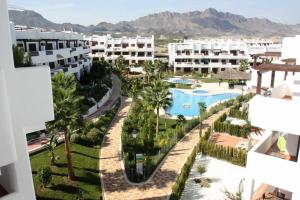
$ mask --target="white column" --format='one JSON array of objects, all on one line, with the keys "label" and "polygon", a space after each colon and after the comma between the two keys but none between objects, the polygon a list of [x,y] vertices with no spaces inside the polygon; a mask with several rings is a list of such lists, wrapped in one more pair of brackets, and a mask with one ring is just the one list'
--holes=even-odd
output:
[{"label": "white column", "polygon": [[251,200],[252,198],[252,197],[254,190],[254,180],[251,178],[247,177],[244,182],[244,188],[243,199],[246,200]]}]

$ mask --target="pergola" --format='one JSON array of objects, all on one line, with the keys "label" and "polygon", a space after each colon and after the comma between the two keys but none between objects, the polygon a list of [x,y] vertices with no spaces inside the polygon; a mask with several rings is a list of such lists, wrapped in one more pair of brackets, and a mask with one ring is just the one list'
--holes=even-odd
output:
[{"label": "pergola", "polygon": [[251,74],[244,72],[228,68],[226,69],[225,70],[220,72],[213,77],[223,80],[250,80],[251,78]]},{"label": "pergola", "polygon": [[270,88],[274,88],[275,74],[276,70],[277,71],[285,72],[284,80],[286,80],[289,71],[294,73],[296,72],[300,72],[300,65],[281,64],[262,64],[258,66],[256,64],[256,57],[254,57],[254,64],[253,69],[257,70],[257,88],[256,90],[257,94],[261,94],[261,88],[262,76],[262,72],[268,71],[272,71],[271,78]]}]

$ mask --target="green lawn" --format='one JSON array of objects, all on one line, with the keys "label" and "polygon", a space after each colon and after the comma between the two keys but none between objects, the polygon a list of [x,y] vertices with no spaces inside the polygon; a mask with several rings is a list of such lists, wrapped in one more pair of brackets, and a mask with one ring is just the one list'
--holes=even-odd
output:
[{"label": "green lawn", "polygon": [[176,88],[181,89],[191,89],[191,86],[193,85],[185,84],[176,84]]},{"label": "green lawn", "polygon": [[161,132],[165,132],[167,127],[168,130],[169,129],[174,129],[175,131],[176,124],[176,120],[174,119],[160,118],[159,121],[160,127],[159,125],[160,131]]},{"label": "green lawn", "polygon": [[72,144],[72,151],[74,171],[76,176],[76,181],[69,181],[67,177],[66,158],[64,151],[64,144],[62,144],[57,147],[55,152],[59,159],[56,166],[50,167],[52,168],[53,176],[51,185],[46,189],[42,189],[36,175],[38,169],[42,166],[50,166],[50,162],[49,155],[48,151],[44,151],[30,156],[32,170],[37,199],[47,199],[51,200],[62,199],[68,199],[72,200],[77,198],[78,190],[83,191],[84,199],[99,199],[101,194],[101,189],[98,166],[99,162],[99,148],[88,147],[76,144]]}]

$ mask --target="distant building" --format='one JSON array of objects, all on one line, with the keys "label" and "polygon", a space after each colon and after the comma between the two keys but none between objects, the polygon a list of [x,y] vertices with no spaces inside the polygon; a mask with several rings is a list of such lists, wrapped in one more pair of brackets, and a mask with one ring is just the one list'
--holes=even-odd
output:
[{"label": "distant building", "polygon": [[59,71],[63,71],[67,74],[73,74],[79,79],[84,74],[84,70],[89,71],[91,66],[91,61],[88,55],[90,53],[90,49],[85,40],[83,35],[75,32],[69,31],[64,31],[58,32],[54,31],[50,31],[39,28],[31,28],[20,26],[15,26],[12,22],[11,27],[12,39],[14,44],[19,47],[23,48],[26,54],[30,54],[34,65],[49,65],[53,75]]},{"label": "distant building", "polygon": [[87,37],[86,40],[89,40],[91,51],[90,55],[94,61],[99,61],[102,57],[111,64],[115,64],[116,59],[120,56],[123,56],[126,64],[131,65],[142,65],[146,61],[154,61],[154,36],[148,37],[137,36],[135,37],[124,37],[116,38],[109,35],[102,36],[96,35],[92,35],[94,36]]},{"label": "distant building", "polygon": [[171,43],[168,45],[169,57],[169,65],[173,68],[175,72],[181,71],[182,72],[189,72],[193,71],[201,73],[217,73],[224,70],[228,68],[238,69],[240,65],[241,60],[246,60],[250,63],[254,62],[253,61],[251,55],[259,53],[272,52],[281,52],[281,44],[276,44],[269,40],[247,39],[205,39],[201,40],[185,40],[181,43]]},{"label": "distant building", "polygon": [[9,19],[6,0],[0,0],[0,30],[1,40],[0,51],[1,55],[0,70],[0,125],[1,129],[0,150],[0,200],[32,200],[36,199],[34,188],[29,156],[27,148],[26,133],[45,129],[45,122],[53,120],[54,116],[51,82],[50,69],[48,66],[43,66],[37,65],[33,67],[15,68],[13,58]]}]

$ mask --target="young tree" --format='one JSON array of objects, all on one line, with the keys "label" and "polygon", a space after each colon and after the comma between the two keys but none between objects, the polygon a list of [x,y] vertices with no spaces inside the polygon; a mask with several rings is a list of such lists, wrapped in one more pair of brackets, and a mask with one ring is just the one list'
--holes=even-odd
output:
[{"label": "young tree", "polygon": [[55,119],[48,123],[48,128],[53,131],[58,131],[64,133],[65,143],[65,148],[67,160],[68,176],[69,180],[74,180],[75,177],[72,162],[71,147],[69,142],[70,136],[78,126],[82,120],[81,116],[80,105],[83,98],[77,95],[77,83],[75,78],[73,75],[69,75],[65,76],[63,72],[59,72],[52,78],[53,96],[54,109]]},{"label": "young tree", "polygon": [[176,121],[176,125],[178,126],[182,126],[186,121],[185,117],[182,115],[178,115]]},{"label": "young tree", "polygon": [[198,102],[199,112],[200,128],[200,137],[202,137],[202,133],[203,123],[202,125],[203,121],[204,117],[203,117],[206,112],[206,110],[207,108],[205,103],[203,102]]},{"label": "young tree", "polygon": [[249,64],[247,60],[241,60],[240,62],[239,71],[245,71],[249,68]]},{"label": "young tree", "polygon": [[50,161],[52,166],[56,164],[55,162],[56,162],[55,152],[54,151],[56,147],[58,144],[58,140],[56,135],[54,134],[53,133],[49,142],[50,143],[46,145],[46,147],[50,154]]},{"label": "young tree", "polygon": [[159,109],[168,107],[171,103],[171,101],[169,89],[168,85],[164,82],[160,80],[155,80],[150,86],[145,89],[144,98],[145,101],[148,102],[149,105],[155,109],[156,109],[156,116],[157,114],[156,123],[156,135],[158,135],[159,131]]},{"label": "young tree", "polygon": [[148,85],[150,81],[150,77],[153,75],[154,71],[154,66],[152,62],[150,61],[145,61],[143,68],[146,74],[147,78],[147,83]]},{"label": "young tree", "polygon": [[160,79],[161,79],[161,74],[163,70],[164,66],[164,63],[162,61],[158,60],[159,61],[155,61],[154,64],[155,71],[157,75],[157,78]]}]

